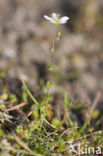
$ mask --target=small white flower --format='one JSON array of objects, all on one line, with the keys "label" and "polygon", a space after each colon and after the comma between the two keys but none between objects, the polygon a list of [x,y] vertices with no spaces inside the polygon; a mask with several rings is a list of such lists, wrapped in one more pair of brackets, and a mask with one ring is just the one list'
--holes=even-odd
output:
[{"label": "small white flower", "polygon": [[50,17],[46,15],[44,15],[44,18],[51,22],[52,23],[56,24],[56,25],[60,24],[64,24],[67,23],[67,22],[70,18],[66,16],[59,18],[60,16],[60,14],[54,13],[52,13],[51,17]]}]

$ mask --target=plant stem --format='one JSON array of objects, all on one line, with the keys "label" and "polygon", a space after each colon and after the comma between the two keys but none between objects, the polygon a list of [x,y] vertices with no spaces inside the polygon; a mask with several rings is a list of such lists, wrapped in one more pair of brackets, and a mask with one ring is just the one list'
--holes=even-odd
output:
[{"label": "plant stem", "polygon": [[[53,72],[54,68],[53,70],[54,60],[55,49],[56,35],[56,28],[54,32],[54,33],[52,46],[51,51],[50,64],[52,70],[50,70],[49,75],[49,81],[52,81]],[[50,87],[49,88],[50,90]]]}]

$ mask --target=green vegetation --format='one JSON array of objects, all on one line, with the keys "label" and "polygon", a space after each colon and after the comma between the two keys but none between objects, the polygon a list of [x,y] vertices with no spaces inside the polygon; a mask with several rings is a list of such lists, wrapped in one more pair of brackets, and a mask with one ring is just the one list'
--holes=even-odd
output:
[{"label": "green vegetation", "polygon": [[[80,144],[84,150],[85,153],[85,147],[95,147],[95,149],[98,145],[103,151],[102,143],[103,145],[103,142],[102,135],[103,137],[103,131],[93,131],[93,127],[90,127],[90,122],[88,122],[84,121],[84,124],[80,127],[77,122],[72,120],[70,116],[71,109],[72,110],[77,110],[79,111],[84,108],[83,104],[78,104],[80,105],[72,107],[70,105],[71,101],[72,100],[68,99],[68,93],[65,93],[64,98],[64,119],[58,119],[56,115],[54,117],[51,105],[47,104],[44,97],[44,101],[38,102],[27,87],[24,81],[22,89],[23,94],[22,94],[24,99],[28,100],[32,99],[31,104],[25,106],[25,107],[29,107],[28,113],[24,113],[26,114],[20,119],[18,123],[13,121],[13,117],[14,116],[10,115],[5,116],[6,112],[1,111],[0,118],[1,123],[0,126],[0,135],[2,138],[0,142],[0,147],[2,150],[0,154],[1,155],[5,154],[6,155],[10,153],[14,156],[18,153],[21,153],[22,156],[35,155],[33,156],[40,155],[59,155],[60,153],[63,155],[73,155],[69,153],[71,148],[70,144],[77,146]],[[2,110],[5,110],[5,100],[10,100],[14,102],[15,102],[15,96],[13,95],[8,95],[4,93],[5,94],[2,94],[0,98],[2,101]],[[3,129],[4,125],[9,127],[8,128],[8,129],[13,126],[16,127],[12,130],[5,133]],[[100,118],[96,123],[100,122]],[[20,106],[19,110],[22,109]],[[50,100],[50,97],[47,98]],[[25,91],[25,95],[24,97],[24,93]],[[16,111],[18,110],[14,110],[12,111]],[[92,131],[90,131],[91,129],[92,128]],[[91,119],[92,121],[92,116]]]}]

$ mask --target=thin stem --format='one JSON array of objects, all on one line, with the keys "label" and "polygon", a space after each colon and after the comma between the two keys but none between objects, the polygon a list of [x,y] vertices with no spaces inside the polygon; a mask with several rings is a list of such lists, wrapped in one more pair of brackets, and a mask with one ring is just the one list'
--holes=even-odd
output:
[{"label": "thin stem", "polygon": [[[52,43],[52,48],[51,48],[51,58],[50,58],[50,66],[51,66],[52,70],[49,72],[49,80],[52,81],[52,75],[53,75],[54,54],[55,52],[54,52],[55,51],[55,42],[56,42],[56,28],[54,32],[54,36],[53,36],[53,43]],[[57,27],[56,27],[57,28]]]},{"label": "thin stem", "polygon": [[49,68],[51,69],[48,68],[48,73],[49,73],[48,77],[46,94],[47,96],[44,97],[44,99],[46,103],[47,104],[48,104],[49,94],[50,89],[52,85],[53,80],[52,82],[53,71],[54,69],[53,70],[54,62],[54,55],[55,47],[56,37],[57,27],[56,25],[55,30],[53,36],[53,38],[52,47],[50,51],[51,53],[50,59],[50,63],[48,67],[51,67]]},{"label": "thin stem", "polygon": [[[47,98],[45,95],[44,99],[47,105],[48,103],[49,92],[52,84],[53,67],[54,61],[54,54],[55,48],[56,34],[56,29],[55,29],[53,38],[52,47],[50,51],[51,52],[50,61],[50,65],[49,65],[51,69],[50,71],[49,69],[49,73],[48,78],[49,76],[47,83],[47,89],[46,87],[47,91],[46,90]],[[48,84],[49,81],[49,86]]]},{"label": "thin stem", "polygon": [[56,129],[57,129],[57,128],[47,121],[43,115],[42,110],[41,112],[41,116],[44,121],[53,128]]}]

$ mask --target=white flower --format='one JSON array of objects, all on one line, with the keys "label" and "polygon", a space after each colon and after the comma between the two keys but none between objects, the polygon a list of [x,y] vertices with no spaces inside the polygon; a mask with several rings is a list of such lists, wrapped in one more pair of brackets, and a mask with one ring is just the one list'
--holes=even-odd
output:
[{"label": "white flower", "polygon": [[56,13],[52,13],[51,17],[50,17],[46,15],[44,15],[44,18],[51,22],[52,23],[56,24],[56,25],[60,24],[64,24],[67,23],[67,22],[70,18],[66,16],[60,18],[59,19],[60,15]]}]

